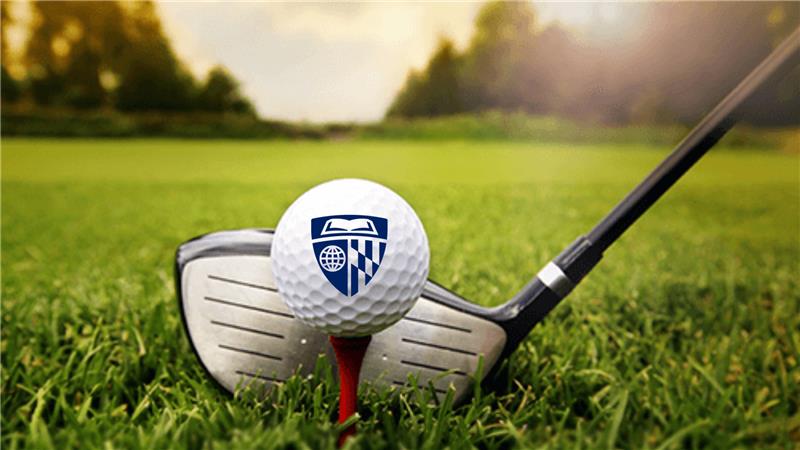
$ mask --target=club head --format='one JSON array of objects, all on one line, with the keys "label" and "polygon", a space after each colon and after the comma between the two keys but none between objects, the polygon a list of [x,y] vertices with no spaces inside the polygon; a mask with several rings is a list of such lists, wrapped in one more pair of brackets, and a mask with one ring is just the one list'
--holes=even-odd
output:
[{"label": "club head", "polygon": [[[320,354],[325,354],[335,363],[327,337],[297,320],[277,293],[271,270],[270,249],[273,234],[271,230],[246,229],[213,233],[196,238],[181,245],[176,253],[176,277],[178,296],[183,322],[192,347],[201,364],[214,380],[231,393],[240,386],[254,382],[268,387],[293,375],[311,373]],[[414,374],[420,386],[432,386],[437,395],[444,395],[450,386],[454,388],[456,401],[465,398],[475,377],[483,379],[499,361],[509,342],[506,330],[497,320],[499,309],[483,308],[470,303],[429,280],[418,302],[407,315],[393,326],[373,336],[362,367],[361,379],[379,386],[406,385],[410,374]],[[480,357],[483,361],[481,373],[477,374]]]}]

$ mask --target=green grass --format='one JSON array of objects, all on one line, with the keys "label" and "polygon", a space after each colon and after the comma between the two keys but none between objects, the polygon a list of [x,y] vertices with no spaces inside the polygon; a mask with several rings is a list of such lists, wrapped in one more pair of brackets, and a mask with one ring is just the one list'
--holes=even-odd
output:
[{"label": "green grass", "polygon": [[[685,136],[689,129],[686,125],[672,124],[630,124],[618,126],[603,126],[589,122],[576,122],[556,117],[531,115],[521,112],[486,111],[478,114],[472,113],[447,116],[412,118],[413,119],[393,118],[356,128],[354,133],[363,138],[383,139],[440,140],[466,139],[481,141],[494,141],[498,140],[548,142],[568,142],[574,144],[595,145],[599,143],[615,144],[625,143],[643,145],[672,145]],[[720,143],[729,147],[757,147],[767,149],[797,151],[800,146],[800,130],[796,127],[768,129],[740,125],[729,132]]]},{"label": "green grass", "polygon": [[[173,289],[172,260],[175,246],[190,237],[216,229],[274,225],[287,205],[301,192],[320,181],[341,176],[369,177],[392,187],[415,206],[430,236],[433,278],[476,302],[492,306],[505,300],[574,237],[586,231],[667,152],[667,148],[450,141],[262,142],[151,140],[3,140],[2,149],[2,448],[334,448],[337,390],[324,363],[312,380],[291,380],[268,399],[230,398],[217,390],[198,366],[183,334]],[[800,160],[797,155],[721,148],[713,151],[607,253],[604,261],[544,323],[538,326],[509,361],[509,378],[501,392],[478,391],[465,405],[435,404],[426,391],[365,392],[355,448],[701,448],[797,448],[800,436]]]}]

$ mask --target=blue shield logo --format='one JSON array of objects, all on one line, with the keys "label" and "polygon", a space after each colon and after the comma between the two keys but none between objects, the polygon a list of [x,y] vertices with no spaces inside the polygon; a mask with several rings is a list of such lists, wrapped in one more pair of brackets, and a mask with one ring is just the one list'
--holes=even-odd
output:
[{"label": "blue shield logo", "polygon": [[388,226],[387,219],[373,216],[355,215],[337,215],[314,218],[311,221],[311,232],[313,249],[320,269],[333,286],[346,296],[353,296],[366,287],[377,273],[386,250]]}]

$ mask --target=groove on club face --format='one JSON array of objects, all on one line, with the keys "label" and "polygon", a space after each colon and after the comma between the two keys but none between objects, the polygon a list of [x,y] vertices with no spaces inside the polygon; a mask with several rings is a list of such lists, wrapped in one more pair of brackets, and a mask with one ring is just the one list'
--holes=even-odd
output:
[{"label": "groove on club face", "polygon": [[[182,269],[182,311],[191,342],[205,368],[227,390],[233,392],[240,383],[255,380],[269,382],[284,380],[294,374],[296,369],[305,374],[314,366],[318,353],[324,353],[327,345],[326,337],[299,322],[279,297],[272,282],[269,266],[264,270],[264,257],[244,255],[202,258],[192,261]],[[305,347],[309,351],[297,351]]]},{"label": "groove on club face", "polygon": [[[496,362],[506,343],[506,332],[498,325],[489,320],[458,311],[426,298],[424,293],[406,317],[387,329],[375,335],[368,349],[362,369],[362,380],[384,385],[406,384],[409,374],[414,374],[420,386],[432,385],[438,394],[442,394],[452,385],[455,390],[456,401],[462,399],[468,391],[475,375],[482,379]],[[482,373],[476,374],[481,356],[484,360]]]},{"label": "groove on club face", "polygon": [[[181,306],[184,322],[192,345],[203,366],[224,389],[231,392],[244,385],[279,383],[296,373],[303,375],[310,373],[319,355],[326,354],[331,362],[336,363],[326,336],[308,327],[295,318],[276,292],[267,249],[264,255],[236,254],[231,251],[213,252],[179,263]],[[402,386],[408,383],[410,374],[415,377],[420,386],[432,386],[437,396],[445,395],[449,386],[454,386],[456,400],[462,400],[468,392],[483,357],[483,378],[495,364],[506,343],[506,332],[491,320],[457,310],[426,298],[424,294],[407,316],[391,327],[373,336],[362,367],[361,380],[379,386]]]}]

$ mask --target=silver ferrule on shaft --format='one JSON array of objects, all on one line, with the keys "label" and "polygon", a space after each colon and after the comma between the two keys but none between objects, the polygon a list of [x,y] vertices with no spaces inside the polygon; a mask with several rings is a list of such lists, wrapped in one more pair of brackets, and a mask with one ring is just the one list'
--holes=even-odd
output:
[{"label": "silver ferrule on shaft", "polygon": [[549,262],[545,267],[538,272],[537,277],[543,284],[562,298],[567,296],[576,285],[567,276],[554,262]]}]

